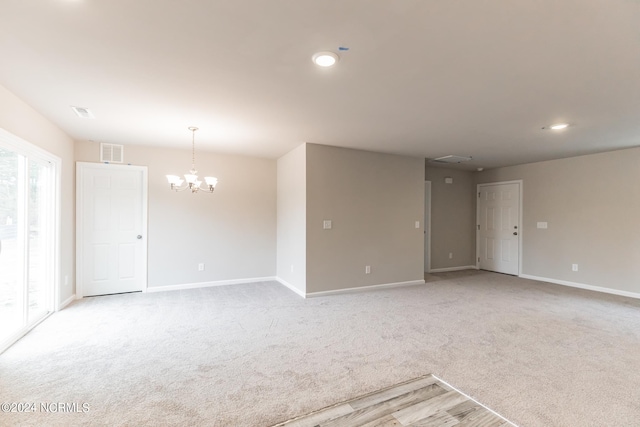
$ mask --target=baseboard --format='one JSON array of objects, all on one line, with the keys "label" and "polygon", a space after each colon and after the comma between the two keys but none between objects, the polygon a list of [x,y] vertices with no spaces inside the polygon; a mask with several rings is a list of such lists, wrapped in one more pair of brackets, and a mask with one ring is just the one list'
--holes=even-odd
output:
[{"label": "baseboard", "polygon": [[596,286],[584,284],[569,281],[522,274],[519,277],[521,278],[545,282],[566,286],[594,291],[633,298],[640,299],[640,293],[631,292]]},{"label": "baseboard", "polygon": [[314,292],[310,293],[306,293],[306,298],[310,298],[348,293],[363,292],[374,290],[409,286],[425,284],[425,280],[417,280],[413,281],[409,281],[392,283],[350,288],[349,288],[326,291]]},{"label": "baseboard", "polygon": [[271,276],[269,277],[258,277],[254,278],[238,279],[215,281],[192,283],[183,284],[152,287],[147,287],[146,292],[158,292],[193,289],[198,288],[233,285],[269,281],[277,281],[277,277]]},{"label": "baseboard", "polygon": [[442,268],[432,269],[428,272],[431,273],[446,272],[457,271],[473,269],[478,269],[477,266],[473,265],[468,265],[466,266],[462,266],[452,267]]},{"label": "baseboard", "polygon": [[304,298],[307,298],[306,293],[284,280],[278,277],[274,279],[295,293]]},{"label": "baseboard", "polygon": [[57,311],[59,311],[63,309],[76,299],[76,295],[74,293],[73,295],[69,297],[69,298],[58,305]]}]

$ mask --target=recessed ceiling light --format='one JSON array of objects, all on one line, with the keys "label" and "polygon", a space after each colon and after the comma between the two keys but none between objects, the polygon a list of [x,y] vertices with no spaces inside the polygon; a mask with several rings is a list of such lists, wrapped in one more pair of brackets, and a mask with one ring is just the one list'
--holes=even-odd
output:
[{"label": "recessed ceiling light", "polygon": [[566,123],[558,123],[550,126],[550,129],[555,130],[560,130],[565,129],[570,125]]},{"label": "recessed ceiling light", "polygon": [[430,162],[445,163],[460,163],[473,160],[472,159],[472,157],[453,155],[449,155],[429,160]]},{"label": "recessed ceiling light", "polygon": [[325,51],[323,52],[319,52],[313,55],[312,59],[315,64],[322,67],[330,67],[334,65],[339,59],[338,55],[332,52]]}]

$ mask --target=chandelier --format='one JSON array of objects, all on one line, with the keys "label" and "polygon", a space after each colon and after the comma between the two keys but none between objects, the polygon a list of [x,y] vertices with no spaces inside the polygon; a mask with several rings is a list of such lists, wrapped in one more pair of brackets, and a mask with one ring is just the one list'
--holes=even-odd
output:
[{"label": "chandelier", "polygon": [[[202,181],[198,180],[197,172],[195,165],[195,132],[199,129],[196,127],[189,127],[188,129],[192,131],[192,167],[188,174],[184,174],[185,180],[182,180],[179,176],[173,175],[166,175],[172,191],[175,190],[176,192],[190,189],[192,193],[196,193],[201,190],[211,192],[213,192],[218,181],[216,177],[205,177],[204,179],[206,183],[206,188],[201,187]],[[185,185],[183,187],[183,181],[186,181]]]}]

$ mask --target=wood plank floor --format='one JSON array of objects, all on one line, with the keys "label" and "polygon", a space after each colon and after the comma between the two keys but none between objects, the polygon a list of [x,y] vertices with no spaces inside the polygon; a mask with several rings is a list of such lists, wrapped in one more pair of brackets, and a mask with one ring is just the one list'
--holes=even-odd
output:
[{"label": "wood plank floor", "polygon": [[432,375],[428,375],[360,397],[278,424],[272,427],[389,427],[393,426],[434,427],[487,427],[514,426],[509,422]]}]

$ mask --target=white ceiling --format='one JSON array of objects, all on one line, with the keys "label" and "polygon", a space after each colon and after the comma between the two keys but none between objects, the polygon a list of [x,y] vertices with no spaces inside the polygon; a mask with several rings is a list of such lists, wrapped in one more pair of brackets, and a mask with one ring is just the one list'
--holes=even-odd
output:
[{"label": "white ceiling", "polygon": [[[0,84],[19,96],[77,140],[190,148],[189,126],[201,127],[195,139],[199,149],[276,158],[303,142],[309,142],[432,158],[452,154],[475,158],[466,168],[502,166],[640,146],[640,1],[634,0],[217,0],[0,0]],[[339,46],[349,47],[333,69],[319,69],[310,60],[318,50],[338,51]],[[97,119],[79,119],[69,106],[89,107]],[[574,126],[560,133],[540,129],[555,122],[568,122]]]}]

